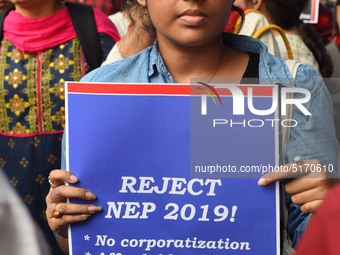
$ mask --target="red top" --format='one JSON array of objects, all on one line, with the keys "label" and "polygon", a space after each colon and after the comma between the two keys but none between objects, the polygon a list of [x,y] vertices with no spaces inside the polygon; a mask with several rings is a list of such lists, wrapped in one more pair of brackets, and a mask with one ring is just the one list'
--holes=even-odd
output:
[{"label": "red top", "polygon": [[[76,37],[76,33],[74,29],[70,15],[67,8],[65,8],[50,16],[42,18],[36,19],[25,17],[15,11],[11,11],[6,17],[4,21],[4,37],[8,39],[13,44],[22,51],[26,53],[34,53],[54,47],[72,39]],[[97,9],[94,9],[94,14],[97,27],[99,33],[104,33],[111,37],[114,41],[118,41],[120,38],[118,33],[114,25],[103,12]]]},{"label": "red top", "polygon": [[297,247],[297,252],[293,255],[340,255],[340,247],[339,243],[340,239],[340,184],[339,184],[331,190],[326,197],[323,203],[320,207],[312,217],[310,222],[307,227],[306,231]]}]

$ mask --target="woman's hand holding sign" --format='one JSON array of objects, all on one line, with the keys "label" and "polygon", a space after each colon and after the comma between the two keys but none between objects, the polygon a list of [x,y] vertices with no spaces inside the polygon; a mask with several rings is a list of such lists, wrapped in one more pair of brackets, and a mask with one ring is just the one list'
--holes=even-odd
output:
[{"label": "woman's hand holding sign", "polygon": [[258,183],[261,186],[265,186],[275,182],[287,179],[293,179],[285,184],[285,191],[291,195],[292,202],[301,206],[301,211],[305,213],[313,213],[321,204],[327,192],[333,184],[337,182],[335,175],[330,175],[333,171],[333,167],[328,167],[324,165],[318,160],[314,159],[307,160],[303,160],[296,158],[294,163],[287,164],[280,167],[281,171],[272,172],[268,173],[261,177]]},{"label": "woman's hand holding sign", "polygon": [[66,182],[72,184],[78,182],[78,178],[69,172],[62,170],[54,170],[50,173],[49,180],[51,187],[46,199],[47,206],[46,215],[51,230],[63,237],[67,237],[67,224],[83,221],[89,218],[94,213],[102,210],[102,208],[98,206],[90,204],[75,204],[67,203],[67,198],[76,198],[91,201],[96,199],[96,196],[92,192],[85,189],[65,185]]}]

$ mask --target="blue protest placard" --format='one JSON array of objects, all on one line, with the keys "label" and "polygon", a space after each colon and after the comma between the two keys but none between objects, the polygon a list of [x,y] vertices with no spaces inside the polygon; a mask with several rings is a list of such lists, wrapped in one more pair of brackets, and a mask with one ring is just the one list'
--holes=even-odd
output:
[{"label": "blue protest placard", "polygon": [[[277,120],[276,111],[261,117],[244,101],[244,113],[235,115],[232,111],[233,97],[218,89],[221,96],[213,96],[204,92],[211,87],[198,87],[196,91],[191,85],[161,84],[102,84],[67,82],[66,107],[67,126],[66,139],[68,159],[66,167],[79,178],[78,187],[85,187],[97,195],[96,204],[102,206],[104,210],[86,221],[71,225],[69,233],[70,254],[104,255],[214,255],[279,254],[279,241],[278,188],[275,184],[264,188],[257,185],[259,173],[264,173],[267,167],[274,167],[277,163]],[[253,106],[257,109],[268,109],[272,100],[265,92],[254,96]],[[87,203],[82,201],[70,200],[76,203]],[[242,99],[250,98],[249,94]]]}]

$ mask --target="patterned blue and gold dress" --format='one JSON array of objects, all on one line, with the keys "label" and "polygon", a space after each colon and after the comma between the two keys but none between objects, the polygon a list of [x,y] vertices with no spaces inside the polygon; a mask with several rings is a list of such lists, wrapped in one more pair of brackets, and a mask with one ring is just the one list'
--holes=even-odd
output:
[{"label": "patterned blue and gold dress", "polygon": [[[49,242],[53,254],[61,254],[57,247],[53,234],[49,228],[46,220],[45,211],[46,206],[45,199],[49,189],[48,176],[51,170],[60,168],[61,152],[61,141],[65,124],[64,91],[64,81],[78,81],[86,72],[87,67],[79,41],[76,37],[70,16],[66,8],[49,17],[34,20],[22,16],[15,11],[11,11],[5,19],[4,26],[4,37],[1,42],[0,69],[0,168],[4,170],[11,182],[27,205],[33,217],[42,228]],[[101,41],[103,46],[103,60],[107,55],[117,38],[116,31],[112,23],[100,21],[107,18],[96,11],[95,14]],[[26,28],[23,30],[14,29],[22,26]]]}]

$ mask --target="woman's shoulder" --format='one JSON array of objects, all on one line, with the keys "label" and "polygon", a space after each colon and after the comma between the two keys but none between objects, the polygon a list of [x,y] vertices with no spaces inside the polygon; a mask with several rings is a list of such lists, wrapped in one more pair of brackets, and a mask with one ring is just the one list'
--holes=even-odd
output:
[{"label": "woman's shoulder", "polygon": [[260,82],[264,84],[283,84],[287,86],[294,87],[302,87],[310,90],[312,93],[321,88],[324,84],[322,77],[320,75],[311,65],[302,63],[298,60],[289,60],[273,55],[268,52],[266,48],[255,46],[253,53],[258,53],[260,57],[259,64],[259,74]]},{"label": "woman's shoulder", "polygon": [[150,55],[152,48],[148,47],[139,53],[135,55],[106,65],[98,68],[92,71],[86,75],[80,80],[83,82],[137,82],[147,82],[150,59]]}]

